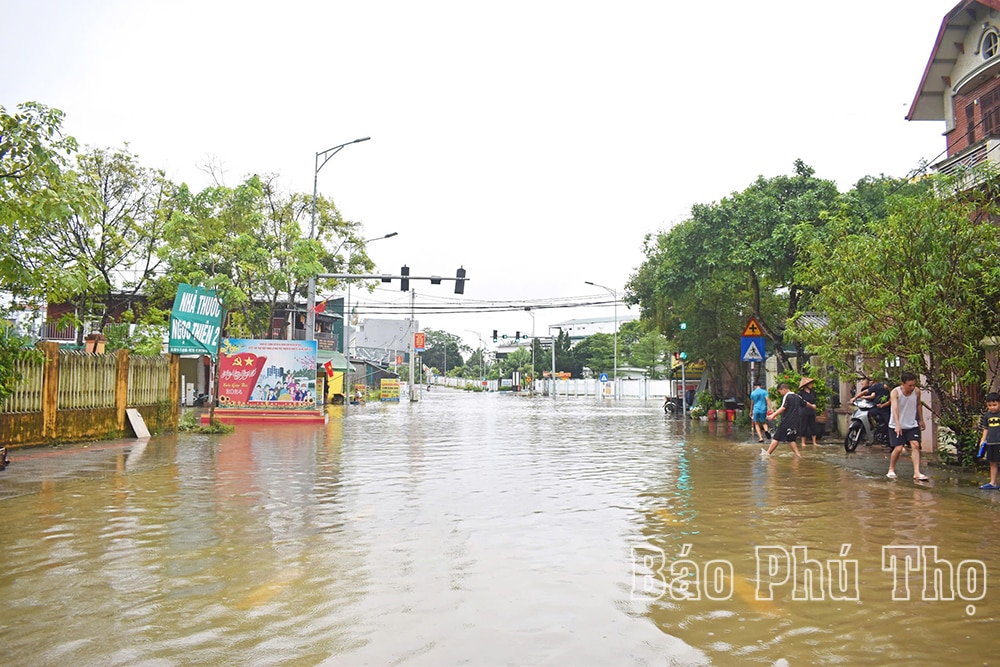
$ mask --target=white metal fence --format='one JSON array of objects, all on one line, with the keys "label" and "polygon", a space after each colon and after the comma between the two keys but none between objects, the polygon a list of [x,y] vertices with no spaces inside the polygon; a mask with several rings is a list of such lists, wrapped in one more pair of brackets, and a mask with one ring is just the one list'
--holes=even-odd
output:
[{"label": "white metal fence", "polygon": [[144,405],[151,405],[164,401],[170,401],[169,370],[169,358],[162,356],[144,356],[130,355],[129,360],[129,370],[127,400],[127,404],[131,406]]},{"label": "white metal fence", "polygon": [[111,408],[115,406],[115,396],[117,365],[117,356],[113,354],[96,355],[80,351],[60,351],[57,409]]},{"label": "white metal fence", "polygon": [[[612,397],[616,395],[615,388],[617,383],[617,396],[622,399],[655,400],[661,401],[668,396],[679,397],[680,382],[675,380],[625,379],[619,378],[616,384],[613,380],[604,383],[597,379],[580,379],[556,380],[554,386],[551,380],[539,379],[534,382],[534,392],[538,394],[573,397]],[[480,380],[436,376],[433,380],[435,384],[458,388],[482,385]],[[498,391],[498,381],[492,380],[486,382],[490,391]]]},{"label": "white metal fence", "polygon": [[42,401],[44,377],[44,361],[39,359],[18,360],[14,364],[14,370],[22,375],[22,379],[14,389],[12,394],[0,402],[0,413],[17,413],[40,412],[42,408]]}]

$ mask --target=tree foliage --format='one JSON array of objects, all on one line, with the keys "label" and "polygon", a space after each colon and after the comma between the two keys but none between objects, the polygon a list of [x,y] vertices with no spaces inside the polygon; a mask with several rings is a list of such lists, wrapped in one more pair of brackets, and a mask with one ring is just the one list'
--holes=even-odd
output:
[{"label": "tree foliage", "polygon": [[0,287],[17,297],[44,298],[52,291],[62,289],[66,283],[75,281],[76,277],[67,275],[37,253],[43,239],[70,216],[87,212],[96,206],[95,192],[85,185],[70,168],[70,160],[77,150],[76,140],[62,133],[63,112],[30,101],[19,106],[17,112],[10,114],[0,105],[0,200],[3,204],[0,208]]},{"label": "tree foliage", "polygon": [[[50,230],[57,220],[64,219],[73,212],[86,210],[94,204],[93,193],[80,183],[68,165],[77,148],[76,140],[62,133],[63,112],[30,101],[19,105],[13,114],[0,105],[0,289],[18,298],[34,301],[46,294],[47,288],[60,286],[66,277],[57,267],[31,262],[37,238]],[[28,342],[4,325],[0,338],[0,400],[8,395],[21,379],[15,368],[18,360],[34,353],[24,345]]]},{"label": "tree foliage", "polygon": [[640,305],[643,318],[650,321],[690,358],[705,359],[714,387],[737,378],[722,376],[736,366],[732,362],[739,359],[740,334],[750,315],[756,318],[783,366],[790,365],[784,350],[786,322],[796,311],[808,307],[815,291],[803,282],[797,267],[807,244],[824,233],[826,216],[839,205],[835,183],[815,177],[813,169],[796,160],[793,174],[768,178],[760,177],[744,190],[715,203],[694,205],[690,217],[670,230],[644,239],[645,260],[626,285],[626,302]]},{"label": "tree foliage", "polygon": [[[813,243],[802,273],[817,292],[814,307],[826,314],[830,325],[822,328],[799,326],[794,333],[844,375],[855,372],[855,356],[861,354],[902,360],[904,369],[920,374],[938,399],[938,420],[957,434],[968,455],[975,440],[975,420],[981,410],[977,388],[986,384],[987,370],[982,342],[1000,333],[1000,266],[995,259],[1000,255],[1000,241],[994,221],[999,218],[997,179],[985,174],[985,186],[953,196],[938,195],[956,191],[953,180],[941,177],[921,185],[885,191],[883,216],[859,217],[858,210],[846,206],[834,220],[825,244]],[[990,369],[989,376],[996,377],[997,369]]]},{"label": "tree foliage", "polygon": [[462,353],[469,352],[468,346],[464,345],[460,337],[445,332],[428,328],[424,329],[425,337],[425,349],[421,354],[422,363],[434,369],[439,373],[447,375],[464,365]]},{"label": "tree foliage", "polygon": [[[311,215],[311,197],[278,192],[274,177],[264,178],[254,175],[234,187],[215,185],[196,193],[183,184],[178,188],[175,207],[165,230],[167,240],[160,253],[169,266],[168,282],[173,285],[182,282],[204,286],[217,291],[231,317],[229,329],[232,335],[260,338],[268,337],[275,311],[304,295],[309,276],[324,273],[348,272],[348,265],[340,251],[348,243],[352,243],[352,270],[372,265],[356,235],[357,223],[343,221],[332,202],[321,197],[317,199],[317,224],[313,238],[302,232],[307,215]],[[320,281],[320,289],[336,283]]]}]

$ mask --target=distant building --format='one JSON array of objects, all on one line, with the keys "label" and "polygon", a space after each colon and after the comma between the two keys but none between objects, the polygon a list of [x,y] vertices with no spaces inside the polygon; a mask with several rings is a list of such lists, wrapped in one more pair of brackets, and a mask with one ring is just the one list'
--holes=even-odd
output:
[{"label": "distant building", "polygon": [[[600,333],[611,335],[615,333],[616,319],[613,315],[609,317],[586,318],[575,319],[553,324],[552,329],[558,328],[570,336],[571,346],[594,334]],[[638,315],[626,311],[618,313],[617,322],[619,329],[623,323],[634,321],[639,319]]]}]

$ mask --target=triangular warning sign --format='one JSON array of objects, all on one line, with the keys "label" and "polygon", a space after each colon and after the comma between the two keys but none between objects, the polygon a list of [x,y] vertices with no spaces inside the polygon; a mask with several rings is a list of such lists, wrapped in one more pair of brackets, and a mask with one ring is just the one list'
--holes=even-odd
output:
[{"label": "triangular warning sign", "polygon": [[760,350],[759,351],[755,343],[751,341],[748,346],[745,355],[744,353],[743,361],[763,361],[763,357]]},{"label": "triangular warning sign", "polygon": [[763,333],[754,317],[751,317],[748,322],[742,334],[743,337],[758,337],[763,335]]}]

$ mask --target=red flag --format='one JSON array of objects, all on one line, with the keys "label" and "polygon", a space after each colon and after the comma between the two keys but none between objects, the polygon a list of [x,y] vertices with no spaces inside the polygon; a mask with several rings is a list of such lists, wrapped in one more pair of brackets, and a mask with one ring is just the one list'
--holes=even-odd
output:
[{"label": "red flag", "polygon": [[334,371],[332,363],[332,360],[323,364],[324,367],[327,373],[328,377],[332,377],[334,375]]},{"label": "red flag", "polygon": [[313,309],[315,313],[321,313],[325,311],[327,303],[326,300],[315,305]]}]

